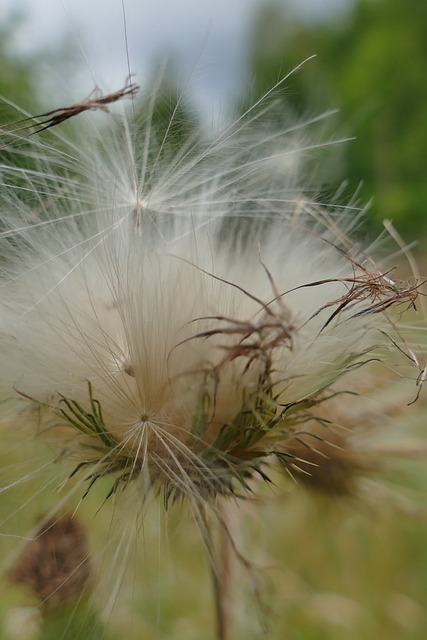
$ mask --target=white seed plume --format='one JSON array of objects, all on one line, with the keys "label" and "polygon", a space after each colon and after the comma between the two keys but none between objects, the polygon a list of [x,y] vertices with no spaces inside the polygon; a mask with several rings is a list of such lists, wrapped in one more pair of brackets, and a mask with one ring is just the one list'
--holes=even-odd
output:
[{"label": "white seed plume", "polygon": [[248,478],[258,474],[265,477],[268,459],[288,455],[282,444],[287,433],[304,423],[309,408],[323,404],[334,392],[334,383],[352,369],[379,356],[382,347],[392,344],[380,330],[389,325],[392,306],[411,304],[416,296],[415,286],[397,283],[350,239],[356,211],[322,209],[303,195],[301,168],[308,145],[301,144],[300,126],[265,128],[265,114],[250,113],[197,149],[188,144],[179,149],[155,138],[148,118],[134,134],[123,119],[95,132],[83,130],[77,144],[56,136],[51,144],[32,138],[25,148],[32,168],[1,165],[1,195],[2,201],[0,310],[1,395],[8,398],[15,424],[41,419],[42,428],[63,428],[63,446],[72,449],[77,471],[85,473],[90,487],[100,476],[113,475],[112,492],[139,476],[165,491],[166,500],[186,496],[198,501],[244,489]]}]

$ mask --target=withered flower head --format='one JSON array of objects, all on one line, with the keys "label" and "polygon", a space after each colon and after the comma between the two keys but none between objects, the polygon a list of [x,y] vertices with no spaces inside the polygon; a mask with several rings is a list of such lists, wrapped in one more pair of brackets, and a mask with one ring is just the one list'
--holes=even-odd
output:
[{"label": "withered flower head", "polygon": [[14,583],[27,586],[37,597],[45,609],[51,610],[63,605],[77,602],[88,595],[93,581],[91,564],[85,532],[77,520],[68,514],[52,519],[43,519],[41,524],[34,537],[24,548],[17,561],[10,571],[9,576]]}]

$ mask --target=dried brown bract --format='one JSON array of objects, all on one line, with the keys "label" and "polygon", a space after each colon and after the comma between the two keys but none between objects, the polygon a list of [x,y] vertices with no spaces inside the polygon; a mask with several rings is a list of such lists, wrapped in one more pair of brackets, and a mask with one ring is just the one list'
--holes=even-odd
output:
[{"label": "dried brown bract", "polygon": [[[339,297],[324,304],[311,316],[310,320],[328,308],[335,307],[333,312],[322,326],[321,332],[334,320],[345,311],[350,312],[349,318],[355,318],[366,315],[382,313],[389,309],[403,304],[405,311],[410,308],[416,309],[415,304],[424,281],[420,282],[397,282],[391,279],[390,274],[394,269],[382,271],[371,261],[373,267],[369,269],[360,262],[338,247],[333,245],[349,262],[352,267],[353,273],[350,277],[334,278],[314,281],[300,286],[280,294],[283,296],[299,289],[310,288],[332,283],[342,283],[347,289],[346,293]],[[352,308],[356,305],[362,305],[366,302],[366,307],[358,308],[357,312],[351,313]]]},{"label": "dried brown bract", "polygon": [[283,443],[283,454],[279,458],[285,468],[295,479],[299,483],[307,489],[333,497],[351,495],[356,491],[356,485],[358,477],[369,472],[370,468],[368,457],[352,447],[348,433],[336,430],[316,422],[312,427],[291,436]]},{"label": "dried brown bract", "polygon": [[263,267],[274,293],[277,304],[277,309],[273,309],[270,302],[268,305],[242,288],[221,278],[213,276],[217,280],[240,290],[246,296],[260,305],[260,311],[261,315],[245,321],[235,319],[224,316],[211,316],[197,319],[197,321],[217,321],[225,324],[221,326],[195,334],[191,339],[208,338],[222,335],[231,337],[231,343],[220,346],[226,352],[226,356],[219,366],[240,357],[246,358],[247,362],[244,371],[245,373],[254,361],[261,360],[265,362],[265,374],[270,374],[273,348],[284,347],[292,351],[292,339],[296,328],[290,311],[283,301],[270,272],[261,261]]},{"label": "dried brown bract", "polygon": [[[20,133],[30,131],[28,137],[60,124],[84,112],[97,110],[108,111],[107,106],[122,99],[129,98],[134,98],[137,94],[140,87],[131,81],[131,76],[129,76],[125,84],[120,90],[103,96],[97,87],[85,101],[65,107],[55,109],[14,122],[11,126],[19,125],[25,123],[29,123],[2,134],[15,136]],[[0,148],[4,148],[14,143],[10,142]]]}]

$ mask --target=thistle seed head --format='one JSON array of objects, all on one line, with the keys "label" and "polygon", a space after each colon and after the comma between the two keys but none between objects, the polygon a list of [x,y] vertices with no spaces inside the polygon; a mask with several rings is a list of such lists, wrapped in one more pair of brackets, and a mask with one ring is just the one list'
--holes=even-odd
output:
[{"label": "thistle seed head", "polygon": [[299,174],[306,147],[297,144],[294,126],[266,131],[263,116],[250,112],[233,126],[197,145],[186,144],[172,158],[151,134],[149,123],[134,135],[126,121],[84,136],[76,143],[54,138],[52,142],[30,138],[35,169],[2,168],[2,233],[0,352],[3,364],[0,380],[2,391],[14,404],[16,424],[37,415],[38,426],[59,433],[88,490],[101,476],[112,476],[110,495],[136,479],[144,479],[143,496],[153,487],[164,492],[166,503],[183,495],[201,504],[217,495],[246,492],[253,476],[268,478],[268,463],[274,456],[283,457],[283,441],[304,422],[311,407],[325,407],[338,382],[355,370],[383,358],[391,346],[405,352],[395,317],[416,304],[418,282],[398,282],[390,269],[379,266],[353,239],[353,212],[319,206],[304,195]]}]

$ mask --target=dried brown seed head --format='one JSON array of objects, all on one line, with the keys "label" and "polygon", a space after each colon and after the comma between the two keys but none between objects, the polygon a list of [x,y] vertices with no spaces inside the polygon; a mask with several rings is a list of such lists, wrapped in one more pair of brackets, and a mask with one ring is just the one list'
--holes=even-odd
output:
[{"label": "dried brown seed head", "polygon": [[78,600],[87,593],[92,581],[92,572],[85,532],[79,522],[68,513],[58,518],[43,520],[33,540],[28,543],[19,557],[15,565],[9,573],[9,577],[15,583],[29,587],[46,608],[53,609],[62,604]]}]

